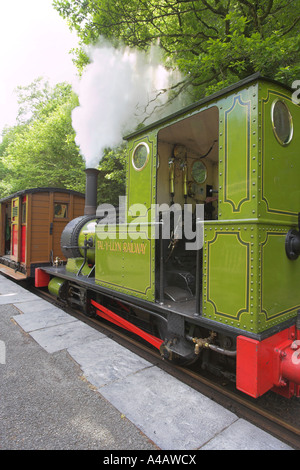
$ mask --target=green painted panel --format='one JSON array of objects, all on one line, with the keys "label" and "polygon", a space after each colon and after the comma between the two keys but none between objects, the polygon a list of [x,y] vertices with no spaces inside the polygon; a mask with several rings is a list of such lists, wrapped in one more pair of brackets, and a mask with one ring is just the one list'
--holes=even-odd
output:
[{"label": "green painted panel", "polygon": [[96,267],[95,280],[96,284],[147,300],[154,301],[155,292],[155,288],[154,269],[155,271],[154,241],[148,237],[148,228],[144,226],[138,230],[132,227],[132,223],[118,226],[115,231],[106,233],[112,237],[103,239],[100,224],[96,229]]},{"label": "green painted panel", "polygon": [[[151,204],[155,203],[156,191],[156,133],[154,133],[143,137],[138,140],[131,141],[128,145],[128,153],[129,159],[127,177],[127,200],[129,213],[128,214],[128,221],[130,221],[132,209],[132,206],[136,204],[145,206],[149,211]],[[137,148],[143,146],[143,145],[147,147],[149,151],[146,163],[143,165],[141,169],[138,170],[134,162],[134,158]],[[134,219],[134,214],[132,216]]]},{"label": "green painted panel", "polygon": [[250,243],[242,238],[241,234],[241,230],[234,227],[222,226],[209,227],[206,223],[205,233],[204,272],[204,296],[203,311],[205,316],[213,320],[215,320],[239,327],[243,315],[249,313],[250,307],[250,283],[249,279],[250,275]]},{"label": "green painted panel", "polygon": [[228,225],[220,222],[213,223],[205,223],[204,261],[203,268],[203,316],[209,319],[253,333],[261,333],[283,322],[295,317],[300,306],[300,293],[299,289],[300,269],[299,260],[292,261],[287,258],[285,251],[285,238],[289,227],[273,224],[259,224],[232,222]]},{"label": "green painted panel", "polygon": [[[262,143],[262,157],[261,161],[262,171],[262,203],[260,212],[260,216],[265,218],[279,220],[292,221],[296,222],[296,217],[300,209],[300,187],[299,183],[300,167],[299,149],[300,147],[300,134],[299,130],[300,120],[300,107],[292,103],[291,94],[284,89],[275,85],[270,86],[266,84],[261,86]],[[293,136],[290,142],[286,145],[280,144],[276,137],[272,125],[272,107],[277,100],[283,101],[287,106],[291,114],[293,125]]]},{"label": "green painted panel", "polygon": [[258,122],[257,118],[258,88],[258,83],[254,82],[249,88],[242,89],[231,95],[226,96],[218,104],[220,112],[219,135],[219,197],[218,220],[224,220],[248,218],[257,217],[258,163]]},{"label": "green painted panel", "polygon": [[224,175],[224,201],[231,204],[233,212],[240,212],[242,204],[250,198],[249,164],[250,158],[250,132],[251,100],[244,101],[240,93],[233,98],[233,102],[230,108],[226,110],[224,115],[225,121],[225,153],[224,158],[225,162]]},{"label": "green painted panel", "polygon": [[298,260],[292,261],[287,258],[285,251],[285,241],[287,229],[278,226],[260,228],[261,236],[261,248],[260,252],[261,266],[261,328],[265,329],[275,325],[283,321],[295,316],[297,311],[300,307],[300,292],[299,288],[300,270],[300,264]]}]

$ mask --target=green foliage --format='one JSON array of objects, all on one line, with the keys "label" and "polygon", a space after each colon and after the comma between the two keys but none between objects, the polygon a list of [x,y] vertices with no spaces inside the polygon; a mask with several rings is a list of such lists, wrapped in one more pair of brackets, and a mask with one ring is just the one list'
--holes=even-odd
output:
[{"label": "green foliage", "polygon": [[78,103],[77,96],[71,91],[71,86],[65,83],[58,84],[52,90],[46,82],[44,85],[40,78],[27,87],[19,89],[19,102],[21,106],[18,117],[20,125],[7,129],[3,133],[3,138],[0,148],[0,192],[1,198],[24,188],[43,187],[59,187],[77,190],[84,192],[85,186],[84,163],[75,143],[75,135],[71,122],[71,112]]},{"label": "green foliage", "polygon": [[[300,2],[289,0],[132,0],[87,0],[78,2],[77,0],[54,0],[53,5],[76,31],[83,44],[95,44],[101,36],[110,40],[115,44],[120,40],[128,46],[146,50],[153,43],[159,43],[165,54],[165,64],[170,67],[177,66],[185,74],[186,86],[192,85],[194,90],[194,100],[207,95],[258,71],[267,77],[278,79],[290,85],[299,76],[300,62],[299,52]],[[83,67],[87,60],[82,51],[78,57],[78,64]],[[181,84],[180,93],[184,90]]]},{"label": "green foliage", "polygon": [[125,177],[127,157],[126,146],[121,146],[120,148],[114,149],[107,149],[102,159],[99,164],[98,191],[98,203],[108,203],[118,207],[119,203],[119,196],[125,195]]},{"label": "green foliage", "polygon": [[[177,67],[185,78],[171,90],[170,97],[189,91],[190,100],[197,100],[258,71],[267,77],[276,79],[290,85],[295,80],[300,78],[300,3],[292,0],[94,0],[53,0],[54,7],[68,22],[71,29],[75,29],[82,45],[97,44],[100,38],[107,39],[115,46],[120,43],[146,51],[154,44],[159,44],[164,54],[163,58],[165,67]],[[74,139],[71,117],[72,110],[78,105],[77,97],[72,91],[70,85],[63,83],[51,88],[48,83],[39,78],[27,87],[19,87],[17,91],[19,107],[16,126],[4,129],[0,146],[0,197],[28,187],[49,186],[63,187],[83,191],[85,187],[84,163]],[[125,192],[125,152],[123,147],[115,150],[108,149],[99,165],[100,172],[99,185],[101,202],[118,203],[117,197]],[[89,61],[83,47],[76,50],[76,63],[80,74]]]}]

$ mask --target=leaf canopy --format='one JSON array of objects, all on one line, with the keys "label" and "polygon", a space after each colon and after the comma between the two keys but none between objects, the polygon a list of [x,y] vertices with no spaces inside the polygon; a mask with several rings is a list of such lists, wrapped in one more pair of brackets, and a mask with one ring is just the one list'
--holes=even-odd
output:
[{"label": "leaf canopy", "polygon": [[[299,48],[300,44],[300,2],[289,0],[128,0],[54,0],[53,5],[62,16],[66,18],[71,28],[75,29],[83,44],[95,44],[100,36],[110,40],[116,45],[119,41],[131,47],[146,50],[153,44],[159,44],[165,54],[165,64],[170,67],[177,66],[185,76],[186,85],[193,85],[194,100],[259,71],[264,75],[290,84],[299,76],[300,68]],[[83,67],[87,60],[82,51],[78,56],[78,66]]]}]

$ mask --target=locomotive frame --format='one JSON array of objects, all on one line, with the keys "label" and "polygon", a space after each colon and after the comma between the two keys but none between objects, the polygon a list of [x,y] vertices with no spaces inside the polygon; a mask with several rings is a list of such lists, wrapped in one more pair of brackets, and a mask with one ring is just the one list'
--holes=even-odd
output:
[{"label": "locomotive frame", "polygon": [[[116,220],[115,208],[106,206],[96,209],[96,196],[90,195],[90,187],[95,194],[97,171],[87,169],[87,199],[91,200],[83,218],[76,219],[67,226],[62,236],[62,247],[68,259],[66,265],[37,269],[36,286],[48,286],[51,293],[74,305],[80,305],[88,315],[96,314],[138,334],[158,349],[165,358],[185,362],[199,361],[200,366],[228,376],[234,376],[237,388],[256,398],[271,389],[287,397],[300,396],[300,259],[300,229],[299,225],[300,195],[299,179],[300,163],[297,153],[300,142],[300,107],[292,101],[291,89],[256,74],[183,110],[133,133],[128,136],[127,191]],[[185,220],[173,225],[169,240],[153,236],[153,226],[163,227],[161,221],[154,217],[151,209],[154,204],[185,207],[189,203],[195,211],[200,207],[204,209],[203,236],[203,249],[185,250],[186,239],[175,237],[179,225],[184,226]]]}]

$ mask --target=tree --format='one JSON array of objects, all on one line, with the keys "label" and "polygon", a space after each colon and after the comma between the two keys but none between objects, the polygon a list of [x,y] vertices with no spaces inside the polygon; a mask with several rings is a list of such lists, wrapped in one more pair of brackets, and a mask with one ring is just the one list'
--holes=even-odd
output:
[{"label": "tree", "polygon": [[115,149],[107,149],[102,159],[99,164],[98,191],[98,203],[108,203],[119,207],[119,196],[125,195],[125,173],[127,157],[126,148],[124,145]]},{"label": "tree", "polygon": [[47,83],[44,83],[39,78],[28,87],[18,88],[20,108],[18,116],[19,124],[4,131],[2,143],[0,147],[0,154],[3,178],[0,184],[1,197],[25,188],[36,187],[46,187],[53,186],[83,191],[85,187],[84,162],[75,143],[75,133],[72,127],[71,112],[78,103],[77,97],[73,92],[70,85],[64,83],[56,85],[52,90]]},{"label": "tree", "polygon": [[[17,101],[19,106],[17,117],[17,124],[28,124],[29,122],[39,118],[41,113],[43,113],[43,109],[52,98],[52,94],[53,90],[51,90],[49,83],[44,81],[42,77],[37,77],[32,83],[27,86],[18,86],[16,90],[17,97]],[[56,103],[57,104],[54,100],[54,107]]]},{"label": "tree", "polygon": [[[101,35],[114,42],[121,41],[129,46],[145,50],[152,44],[158,42],[165,53],[165,64],[171,67],[176,65],[185,75],[184,87],[180,84],[180,91],[192,84],[195,98],[199,98],[258,71],[267,77],[274,78],[289,84],[300,75],[300,60],[299,56],[300,40],[299,28],[300,24],[300,3],[290,0],[127,0],[54,0],[53,5],[77,32],[83,44],[95,44]],[[81,51],[78,56],[81,68],[87,60]]]}]

